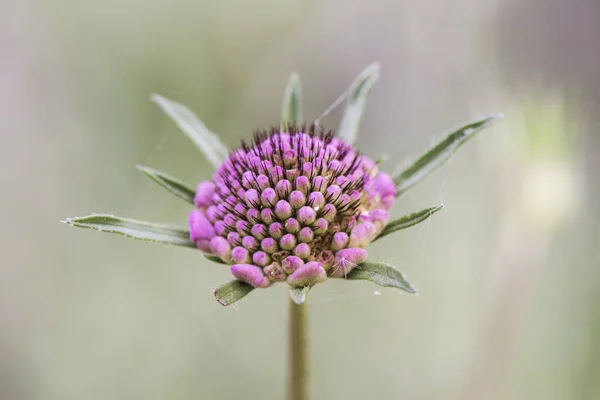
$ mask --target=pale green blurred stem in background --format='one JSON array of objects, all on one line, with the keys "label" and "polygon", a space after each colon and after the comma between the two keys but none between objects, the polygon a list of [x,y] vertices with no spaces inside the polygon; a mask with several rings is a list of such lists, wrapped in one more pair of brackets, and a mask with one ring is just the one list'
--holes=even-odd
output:
[{"label": "pale green blurred stem in background", "polygon": [[308,349],[307,314],[307,303],[297,304],[288,295],[288,341],[287,362],[288,366],[287,375],[287,400],[307,400],[309,397],[308,392],[309,388]]}]

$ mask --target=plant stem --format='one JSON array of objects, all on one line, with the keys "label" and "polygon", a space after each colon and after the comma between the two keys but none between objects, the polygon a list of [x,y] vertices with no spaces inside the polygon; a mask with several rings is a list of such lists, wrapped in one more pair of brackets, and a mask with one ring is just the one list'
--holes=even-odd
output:
[{"label": "plant stem", "polygon": [[292,299],[288,297],[289,304],[288,309],[288,350],[287,355],[288,359],[287,384],[287,400],[308,400],[308,360],[307,349],[308,345],[307,328],[307,307],[305,303],[300,305],[296,304]]}]

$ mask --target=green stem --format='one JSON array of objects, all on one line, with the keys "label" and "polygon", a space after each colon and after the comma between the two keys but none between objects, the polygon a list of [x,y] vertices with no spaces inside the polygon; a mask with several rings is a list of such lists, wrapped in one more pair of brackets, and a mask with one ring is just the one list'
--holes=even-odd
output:
[{"label": "green stem", "polygon": [[291,298],[288,298],[289,303],[288,310],[288,344],[287,399],[290,400],[308,400],[308,360],[307,349],[308,345],[307,328],[307,308],[306,304],[297,305]]}]

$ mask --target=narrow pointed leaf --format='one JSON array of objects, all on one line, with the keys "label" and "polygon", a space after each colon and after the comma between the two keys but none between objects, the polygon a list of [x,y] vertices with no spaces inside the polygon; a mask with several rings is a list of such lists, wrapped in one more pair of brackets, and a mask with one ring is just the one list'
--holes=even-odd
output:
[{"label": "narrow pointed leaf", "polygon": [[221,264],[227,265],[227,263],[222,260],[222,259],[217,256],[213,255],[204,255],[205,258],[211,261],[216,263]]},{"label": "narrow pointed leaf", "polygon": [[358,137],[358,131],[367,99],[372,87],[379,77],[379,63],[373,63],[360,73],[348,90],[349,90],[346,107],[343,115],[338,134],[342,139],[349,143],[354,143]]},{"label": "narrow pointed leaf", "polygon": [[399,196],[411,187],[418,183],[433,171],[450,159],[452,155],[464,142],[473,137],[476,132],[491,125],[494,121],[503,117],[503,114],[496,114],[471,121],[452,131],[448,134],[437,144],[422,155],[411,165],[403,171],[397,174],[393,177],[394,181],[397,186],[397,196]]},{"label": "narrow pointed leaf", "polygon": [[300,288],[290,288],[289,293],[290,296],[293,301],[297,304],[302,304],[306,301],[307,295],[311,287],[307,286],[306,287]]},{"label": "narrow pointed leaf", "polygon": [[441,204],[436,206],[421,210],[401,217],[395,220],[388,223],[384,229],[380,234],[375,240],[377,240],[387,235],[400,230],[405,229],[412,226],[424,221],[430,217],[430,216],[444,208],[444,204]]},{"label": "narrow pointed leaf", "polygon": [[297,73],[293,73],[288,80],[284,96],[282,108],[282,130],[285,130],[289,124],[298,124],[302,122],[301,95],[300,79]]},{"label": "narrow pointed leaf", "polygon": [[194,204],[195,191],[189,185],[178,179],[162,172],[145,166],[138,165],[136,168],[162,187],[176,196],[186,201],[191,204]]},{"label": "narrow pointed leaf", "polygon": [[377,284],[380,286],[397,288],[412,294],[417,294],[417,290],[406,278],[405,274],[400,271],[390,264],[379,262],[366,262],[359,265],[359,267],[354,269],[345,277],[350,280],[367,280]]},{"label": "narrow pointed leaf", "polygon": [[254,287],[244,282],[237,280],[233,280],[221,286],[214,290],[214,294],[216,299],[220,304],[224,306],[228,306],[236,302],[244,297],[250,293],[254,288]]},{"label": "narrow pointed leaf", "polygon": [[88,216],[73,218],[68,218],[63,222],[71,226],[91,229],[99,231],[117,234],[131,238],[153,242],[188,247],[196,247],[195,243],[190,240],[189,231],[164,225],[124,218],[106,214],[94,214]]},{"label": "narrow pointed leaf", "polygon": [[177,103],[159,95],[155,94],[150,98],[162,108],[194,143],[204,154],[212,165],[216,168],[228,157],[228,149],[213,132],[209,131],[203,123],[187,108],[181,104]]}]

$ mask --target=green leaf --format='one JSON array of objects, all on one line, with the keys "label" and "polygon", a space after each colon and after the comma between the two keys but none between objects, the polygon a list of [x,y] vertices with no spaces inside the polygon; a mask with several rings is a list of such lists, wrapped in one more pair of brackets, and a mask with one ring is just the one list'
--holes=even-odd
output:
[{"label": "green leaf", "polygon": [[346,278],[350,280],[367,280],[384,287],[391,287],[403,290],[412,294],[417,294],[417,290],[412,285],[406,278],[405,274],[398,270],[393,266],[389,264],[380,262],[366,262],[359,265],[349,273]]},{"label": "green leaf", "polygon": [[186,201],[191,204],[194,204],[195,190],[181,180],[149,167],[139,165],[135,167],[155,182],[176,196]]},{"label": "green leaf", "polygon": [[289,293],[290,296],[293,301],[297,304],[302,304],[306,301],[307,295],[311,287],[307,286],[306,287],[302,287],[290,288]]},{"label": "green leaf", "polygon": [[347,103],[338,132],[339,137],[349,143],[354,143],[358,137],[358,131],[360,123],[367,99],[372,87],[379,77],[379,63],[373,63],[361,72],[352,84],[348,90],[348,96]]},{"label": "green leaf", "polygon": [[244,297],[250,293],[254,288],[254,287],[244,282],[237,280],[233,280],[221,286],[214,290],[214,294],[216,299],[220,304],[224,306],[228,306],[236,302]]},{"label": "green leaf", "polygon": [[197,248],[195,243],[190,240],[189,231],[164,225],[124,218],[106,214],[94,214],[88,216],[72,218],[68,218],[62,222],[75,227],[93,229],[98,231],[112,233],[122,235],[131,238],[159,243]]},{"label": "green leaf", "polygon": [[212,165],[216,168],[220,166],[227,158],[229,153],[227,148],[213,132],[209,131],[203,123],[187,108],[181,104],[174,102],[159,95],[155,94],[150,98],[159,105],[167,115],[169,115],[174,121],[204,154]]},{"label": "green leaf", "polygon": [[282,110],[282,130],[286,130],[289,124],[295,125],[302,123],[301,92],[300,79],[297,73],[293,73],[288,80],[284,95]]},{"label": "green leaf", "polygon": [[503,117],[503,114],[496,114],[471,121],[452,131],[448,134],[437,144],[421,156],[411,165],[399,174],[395,174],[393,178],[397,188],[397,196],[399,196],[411,187],[418,183],[434,170],[446,162],[451,156],[464,142],[473,137],[476,132],[491,125],[494,121]]},{"label": "green leaf", "polygon": [[220,258],[217,256],[208,254],[203,256],[205,257],[205,258],[213,262],[226,265],[229,265]]},{"label": "green leaf", "polygon": [[430,216],[444,208],[443,204],[438,205],[412,213],[401,217],[395,220],[388,223],[384,229],[375,240],[377,240],[387,235],[400,230],[405,229],[412,226],[417,224],[429,218]]}]

